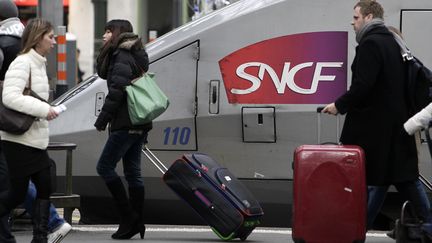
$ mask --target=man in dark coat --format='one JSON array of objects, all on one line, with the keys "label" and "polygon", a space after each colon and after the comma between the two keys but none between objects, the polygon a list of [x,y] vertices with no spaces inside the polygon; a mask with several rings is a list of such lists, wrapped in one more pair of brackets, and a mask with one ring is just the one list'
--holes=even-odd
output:
[{"label": "man in dark coat", "polygon": [[[356,40],[359,44],[356,48],[356,54],[351,67],[352,71],[352,81],[349,90],[333,103],[326,106],[323,112],[336,115],[338,113],[347,114],[341,136],[341,143],[358,145],[364,149],[366,156],[366,172],[369,195],[368,202],[368,227],[370,228],[385,198],[385,193],[390,185],[395,185],[399,192],[413,203],[418,213],[424,222],[431,222],[430,206],[423,188],[418,179],[419,173],[416,147],[414,137],[408,135],[403,128],[403,124],[409,117],[408,107],[405,96],[405,70],[399,47],[392,34],[384,24],[383,17],[383,8],[378,2],[370,0],[362,0],[355,5],[352,25],[356,33]],[[378,195],[373,196],[372,191]]]}]

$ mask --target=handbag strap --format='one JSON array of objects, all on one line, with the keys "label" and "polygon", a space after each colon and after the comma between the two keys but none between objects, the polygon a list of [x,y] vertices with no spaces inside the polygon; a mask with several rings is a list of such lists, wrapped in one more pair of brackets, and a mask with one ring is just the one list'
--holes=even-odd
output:
[{"label": "handbag strap", "polygon": [[408,61],[413,59],[413,56],[411,52],[407,46],[405,41],[396,33],[392,31],[390,31],[393,35],[395,40],[399,46],[401,55],[404,61]]},{"label": "handbag strap", "polygon": [[133,59],[132,72],[134,74],[138,77],[137,78],[144,76],[146,72],[141,68],[142,67],[138,65],[134,57],[130,57]]},{"label": "handbag strap", "polygon": [[[35,92],[31,89],[32,82],[31,65],[30,63],[29,68],[29,87],[24,89],[23,94],[28,95],[29,95],[42,101],[46,103],[49,103],[46,100],[41,97]],[[27,89],[27,93],[26,91]]]},{"label": "handbag strap", "polygon": [[30,94],[32,90],[31,89],[32,79],[31,75],[32,77],[31,70],[31,64],[29,64],[29,76],[28,81],[29,79],[29,83],[28,87],[25,87],[23,91],[23,94],[27,95],[31,95]]}]

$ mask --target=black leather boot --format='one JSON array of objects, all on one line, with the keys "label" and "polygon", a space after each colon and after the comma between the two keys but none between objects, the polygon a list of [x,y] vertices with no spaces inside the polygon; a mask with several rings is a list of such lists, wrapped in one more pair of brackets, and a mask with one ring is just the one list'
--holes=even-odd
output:
[{"label": "black leather boot", "polygon": [[47,243],[48,227],[49,210],[50,204],[50,200],[37,199],[34,203],[32,220],[33,224],[33,239],[30,243]]},{"label": "black leather boot", "polygon": [[120,178],[119,178],[106,184],[113,197],[120,215],[120,222],[118,230],[112,235],[112,239],[130,239],[135,235],[140,232],[138,219],[138,215],[133,211],[131,207],[124,187],[122,182]]},{"label": "black leather boot", "polygon": [[9,220],[9,216],[8,214],[0,218],[0,242],[5,243],[16,243],[16,241],[14,237],[11,233],[10,231]]},{"label": "black leather boot", "polygon": [[145,227],[143,214],[143,210],[145,195],[145,191],[144,187],[129,187],[129,200],[133,210],[138,216],[138,227],[141,239],[145,238],[144,237],[145,231]]}]

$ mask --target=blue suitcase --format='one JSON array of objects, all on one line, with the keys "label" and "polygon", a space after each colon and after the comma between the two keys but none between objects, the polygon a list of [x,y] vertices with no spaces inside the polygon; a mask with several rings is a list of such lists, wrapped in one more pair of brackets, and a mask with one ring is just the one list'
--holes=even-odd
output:
[{"label": "blue suitcase", "polygon": [[163,180],[176,194],[190,205],[203,219],[222,240],[229,240],[237,238],[244,240],[248,237],[255,227],[260,224],[261,217],[263,216],[263,211],[259,203],[246,187],[226,168],[222,167],[208,155],[197,153],[184,155],[178,159],[167,169],[147,147],[143,152],[163,174]]}]

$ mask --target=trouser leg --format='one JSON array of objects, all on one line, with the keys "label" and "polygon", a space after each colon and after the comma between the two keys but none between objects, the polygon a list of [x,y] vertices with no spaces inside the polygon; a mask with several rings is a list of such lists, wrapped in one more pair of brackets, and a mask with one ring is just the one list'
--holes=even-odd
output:
[{"label": "trouser leg", "polygon": [[424,188],[419,179],[416,180],[395,184],[396,188],[405,198],[411,202],[415,210],[418,217],[424,222],[428,223],[432,223],[432,219],[430,209],[430,203]]},{"label": "trouser leg", "polygon": [[379,213],[382,206],[384,202],[388,188],[388,186],[368,186],[367,188],[368,192],[367,211],[367,228],[368,230],[373,228],[373,224],[376,218]]},{"label": "trouser leg", "polygon": [[51,183],[50,168],[48,167],[32,175],[32,180],[35,185],[37,193],[36,195],[36,199],[33,206],[33,213],[32,217],[33,221],[33,239],[32,243],[46,243],[47,241],[48,229],[49,209],[51,205],[49,199],[51,192]]}]

